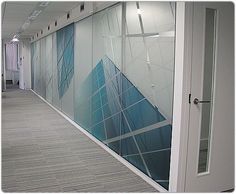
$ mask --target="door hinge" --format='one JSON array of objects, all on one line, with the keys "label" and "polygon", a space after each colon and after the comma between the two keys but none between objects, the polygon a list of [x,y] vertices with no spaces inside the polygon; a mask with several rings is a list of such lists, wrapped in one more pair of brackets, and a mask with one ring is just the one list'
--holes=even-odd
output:
[{"label": "door hinge", "polygon": [[191,94],[189,94],[189,104],[191,104]]}]

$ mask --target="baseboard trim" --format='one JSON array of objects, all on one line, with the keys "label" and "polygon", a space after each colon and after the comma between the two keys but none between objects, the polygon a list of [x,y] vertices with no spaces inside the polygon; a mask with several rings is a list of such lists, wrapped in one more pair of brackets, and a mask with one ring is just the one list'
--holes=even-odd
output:
[{"label": "baseboard trim", "polygon": [[73,125],[94,142],[106,151],[123,164],[133,172],[140,177],[146,182],[153,187],[159,192],[168,192],[167,190],[160,185],[145,174],[134,166],[119,155],[104,144],[76,123],[66,115],[55,107],[34,91],[31,88],[30,91],[31,91],[42,100],[57,112]]}]

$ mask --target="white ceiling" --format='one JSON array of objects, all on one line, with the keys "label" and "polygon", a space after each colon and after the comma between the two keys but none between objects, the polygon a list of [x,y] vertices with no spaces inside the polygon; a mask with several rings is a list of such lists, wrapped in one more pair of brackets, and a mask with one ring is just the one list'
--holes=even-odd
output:
[{"label": "white ceiling", "polygon": [[[12,38],[14,34],[18,31],[27,19],[29,15],[33,12],[40,2],[39,1],[25,2],[18,1],[16,2],[9,1],[7,2],[3,2],[2,5],[2,39]],[[56,20],[61,16],[65,14],[72,9],[80,4],[80,2],[53,2],[51,1],[48,5],[40,14],[35,20],[31,22],[31,23],[27,29],[21,33],[20,37],[23,38],[28,38],[34,35],[34,34],[47,26],[52,22]]]}]

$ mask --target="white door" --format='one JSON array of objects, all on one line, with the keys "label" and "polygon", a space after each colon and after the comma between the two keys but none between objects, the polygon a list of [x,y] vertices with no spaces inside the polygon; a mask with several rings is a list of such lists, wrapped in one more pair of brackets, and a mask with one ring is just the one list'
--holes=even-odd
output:
[{"label": "white door", "polygon": [[233,3],[227,2],[220,2],[216,3],[212,2],[195,2],[193,8],[193,40],[191,87],[191,95],[190,114],[186,176],[185,185],[185,191],[214,192],[228,190],[234,188],[234,7]]}]

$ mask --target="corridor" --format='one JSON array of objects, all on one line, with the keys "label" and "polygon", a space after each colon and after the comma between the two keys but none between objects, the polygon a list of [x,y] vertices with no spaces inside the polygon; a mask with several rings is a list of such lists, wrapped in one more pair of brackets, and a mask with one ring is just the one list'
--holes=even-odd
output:
[{"label": "corridor", "polygon": [[155,192],[157,191],[148,184],[92,141],[34,94],[30,91],[25,91],[17,89],[11,89],[2,93],[2,190],[5,192],[97,192]]}]

